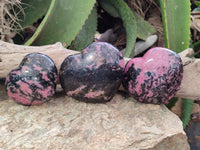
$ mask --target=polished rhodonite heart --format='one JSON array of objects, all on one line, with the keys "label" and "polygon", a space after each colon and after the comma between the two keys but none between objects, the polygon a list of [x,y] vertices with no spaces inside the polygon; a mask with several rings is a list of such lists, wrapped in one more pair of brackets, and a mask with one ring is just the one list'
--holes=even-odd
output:
[{"label": "polished rhodonite heart", "polygon": [[43,54],[37,53],[33,53],[24,57],[24,58],[18,68],[12,70],[7,76],[5,84],[6,86],[8,96],[16,102],[25,105],[34,105],[43,103],[50,100],[50,98],[54,95],[56,87],[57,81],[57,69],[55,65],[51,59],[47,56]]},{"label": "polished rhodonite heart", "polygon": [[90,45],[79,54],[75,55],[68,56],[64,61],[61,66],[60,71],[60,82],[62,87],[68,96],[71,96],[76,99],[81,101],[97,103],[100,102],[106,102],[112,99],[112,98],[119,87],[121,83],[125,64],[124,60],[120,52],[115,47],[110,44],[103,42],[95,42]]},{"label": "polished rhodonite heart", "polygon": [[162,104],[168,104],[170,100],[174,97],[180,86],[183,75],[183,67],[181,59],[176,53],[168,49],[159,47],[157,47],[150,49],[143,57],[139,57],[131,59],[126,65],[123,80],[123,85],[124,87],[129,93],[132,96],[137,100],[141,102],[147,103]]}]

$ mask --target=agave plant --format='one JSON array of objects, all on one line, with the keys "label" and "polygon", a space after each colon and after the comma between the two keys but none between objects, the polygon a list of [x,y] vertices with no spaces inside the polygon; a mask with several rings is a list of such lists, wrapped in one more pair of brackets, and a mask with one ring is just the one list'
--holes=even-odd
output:
[{"label": "agave plant", "polygon": [[126,3],[122,0],[89,0],[85,1],[71,0],[51,0],[39,2],[36,0],[32,1],[28,1],[22,0],[25,5],[25,20],[21,24],[24,28],[32,24],[44,15],[45,16],[34,34],[24,45],[42,45],[54,43],[58,41],[62,42],[66,47],[70,46],[72,48],[76,50],[81,50],[93,41],[97,28],[97,13],[96,9],[97,5],[101,5],[108,13],[114,17],[121,18],[126,31],[127,43],[125,54],[126,57],[134,57],[134,48],[135,42],[137,37],[144,40],[150,35],[156,31],[150,24],[134,13]]}]

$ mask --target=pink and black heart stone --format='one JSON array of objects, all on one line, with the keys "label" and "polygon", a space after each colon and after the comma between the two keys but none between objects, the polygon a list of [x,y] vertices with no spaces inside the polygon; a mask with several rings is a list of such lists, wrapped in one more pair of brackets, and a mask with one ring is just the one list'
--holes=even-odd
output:
[{"label": "pink and black heart stone", "polygon": [[41,104],[50,100],[53,95],[54,95],[56,87],[57,81],[57,69],[53,61],[47,56],[43,54],[39,53],[33,53],[24,57],[24,58],[18,68],[12,70],[7,76],[5,84],[6,86],[8,96],[16,102],[25,105],[32,105]]},{"label": "pink and black heart stone", "polygon": [[114,95],[119,87],[121,83],[125,64],[124,60],[120,52],[115,47],[110,44],[103,42],[95,42],[90,45],[79,54],[75,55],[68,56],[64,61],[61,66],[60,71],[60,82],[62,87],[68,96],[70,96],[76,99],[81,101],[94,103],[105,102],[111,100]]},{"label": "pink and black heart stone", "polygon": [[129,93],[132,96],[137,100],[141,102],[147,103],[162,104],[168,104],[170,100],[174,97],[180,86],[183,75],[183,67],[181,59],[176,53],[168,49],[159,47],[158,47],[150,49],[143,57],[137,57],[130,60],[126,65],[123,80],[122,82],[124,87]]}]

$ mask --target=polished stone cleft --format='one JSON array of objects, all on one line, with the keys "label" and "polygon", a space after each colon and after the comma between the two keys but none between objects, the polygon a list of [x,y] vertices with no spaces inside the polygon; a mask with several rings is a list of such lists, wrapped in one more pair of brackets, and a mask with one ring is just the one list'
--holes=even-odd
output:
[{"label": "polished stone cleft", "polygon": [[78,100],[95,103],[104,102],[111,100],[119,87],[121,83],[124,69],[125,65],[125,62],[119,50],[110,44],[103,42],[94,42],[82,51],[81,54],[72,55],[67,57],[62,64],[59,72],[60,82],[62,87],[67,95],[72,97]]},{"label": "polished stone cleft", "polygon": [[47,56],[43,54],[39,53],[33,53],[26,55],[19,66],[11,71],[7,76],[6,81],[5,83],[8,96],[16,102],[25,105],[32,105],[41,104],[45,102],[49,101],[54,94],[56,89],[57,79],[57,69],[53,61]]}]

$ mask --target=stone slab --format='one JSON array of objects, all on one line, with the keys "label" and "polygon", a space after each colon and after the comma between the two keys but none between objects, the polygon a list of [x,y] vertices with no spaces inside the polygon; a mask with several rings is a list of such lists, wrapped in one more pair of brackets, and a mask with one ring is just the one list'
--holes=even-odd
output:
[{"label": "stone slab", "polygon": [[171,112],[163,105],[142,104],[131,98],[126,98],[119,94],[118,94],[109,102],[105,104],[93,104],[81,102],[66,96],[59,90],[57,94],[52,100],[47,103],[37,106],[23,106],[14,102],[7,97],[3,86],[1,83],[0,90],[0,149],[17,150],[54,150],[58,149],[69,150],[163,150],[167,149],[174,150],[189,150],[189,146],[187,142],[187,138],[183,130],[181,121],[178,116]]}]

